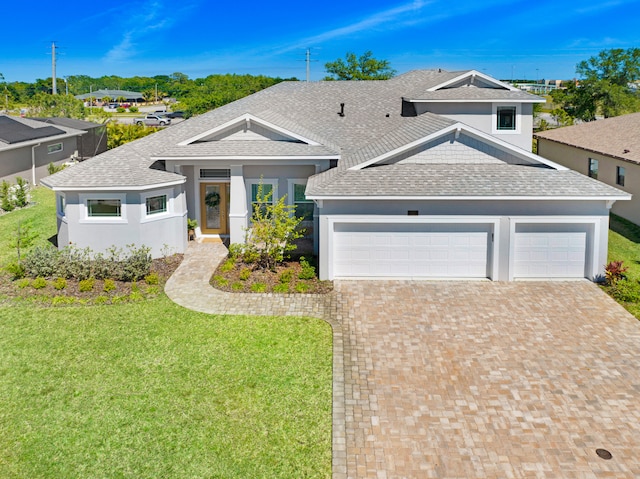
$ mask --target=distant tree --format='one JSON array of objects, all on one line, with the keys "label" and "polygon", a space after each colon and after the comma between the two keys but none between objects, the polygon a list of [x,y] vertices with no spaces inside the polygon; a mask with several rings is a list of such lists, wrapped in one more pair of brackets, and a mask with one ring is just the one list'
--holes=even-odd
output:
[{"label": "distant tree", "polygon": [[115,148],[124,144],[146,136],[159,130],[153,127],[147,127],[143,125],[139,125],[131,124],[133,125],[110,122],[107,125],[107,148],[110,149]]},{"label": "distant tree", "polygon": [[86,115],[85,109],[82,101],[75,98],[71,95],[52,95],[44,93],[37,93],[28,103],[31,116],[42,117],[62,117],[79,119],[83,119]]},{"label": "distant tree", "polygon": [[595,119],[597,114],[609,117],[640,111],[640,97],[629,87],[640,80],[640,48],[629,49],[619,49],[603,50],[597,55],[579,63],[576,67],[576,72],[580,79],[577,83],[569,84],[567,89],[552,91],[552,98],[569,116],[585,121],[591,121]]},{"label": "distant tree", "polygon": [[350,52],[346,54],[346,63],[342,58],[332,62],[325,63],[325,71],[331,75],[324,78],[324,80],[385,80],[394,76],[396,72],[390,65],[387,60],[378,60],[374,58],[371,51],[367,51],[358,58],[355,53]]}]

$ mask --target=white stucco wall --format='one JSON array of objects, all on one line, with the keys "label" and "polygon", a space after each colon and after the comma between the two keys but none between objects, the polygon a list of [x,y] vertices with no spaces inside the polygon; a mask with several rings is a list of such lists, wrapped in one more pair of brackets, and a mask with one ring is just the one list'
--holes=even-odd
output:
[{"label": "white stucco wall", "polygon": [[[493,259],[492,279],[506,281],[512,279],[512,248],[515,232],[519,225],[534,223],[538,225],[547,225],[552,229],[559,225],[567,231],[584,230],[588,233],[587,258],[588,277],[594,279],[603,274],[607,258],[608,230],[609,211],[604,201],[405,201],[330,201],[324,200],[320,212],[320,279],[331,279],[330,268],[332,241],[332,222],[369,219],[373,222],[398,221],[438,221],[444,218],[451,219],[460,218],[461,223],[480,221],[493,224],[495,234],[494,241],[495,255]],[[408,210],[418,210],[419,216],[408,216]]]},{"label": "white stucco wall", "polygon": [[[114,192],[65,192],[65,207],[64,216],[58,214],[58,244],[60,248],[73,244],[81,248],[89,247],[96,252],[104,252],[112,246],[124,248],[130,244],[150,246],[152,257],[160,257],[167,253],[183,253],[187,247],[186,212],[186,201],[184,189],[180,186],[137,192],[123,193],[122,218],[87,218],[85,200],[89,198],[94,199],[111,198]],[[145,216],[145,196],[151,196],[167,194],[167,213]]]}]

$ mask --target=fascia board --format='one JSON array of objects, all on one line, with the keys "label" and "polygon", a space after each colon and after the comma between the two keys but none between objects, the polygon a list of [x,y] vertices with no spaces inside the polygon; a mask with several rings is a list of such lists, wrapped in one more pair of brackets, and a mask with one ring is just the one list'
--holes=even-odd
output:
[{"label": "fascia board", "polygon": [[44,179],[40,181],[40,183],[53,191],[77,191],[81,192],[88,191],[144,191],[166,187],[174,186],[182,184],[186,182],[186,177],[181,177],[179,180],[149,185],[133,186],[118,186],[100,187],[92,186],[88,187],[66,186],[50,186]]},{"label": "fascia board", "polygon": [[254,156],[250,155],[244,155],[240,156],[236,155],[220,156],[207,156],[202,155],[198,156],[154,156],[149,158],[154,161],[162,160],[179,161],[201,161],[214,160],[227,161],[250,160],[285,160],[289,159],[294,160],[325,160],[340,159],[340,155],[320,155],[316,156],[312,155],[303,155],[305,156],[295,155],[288,156],[282,155],[274,155],[270,156],[258,155]]},{"label": "fascia board", "polygon": [[496,99],[419,99],[412,99],[402,98],[406,101],[412,103],[494,103],[498,102],[513,103],[546,103],[545,99],[532,95],[532,99],[514,99],[510,98]]},{"label": "fascia board", "polygon": [[392,200],[401,201],[437,200],[466,201],[507,201],[559,201],[622,201],[631,200],[631,195],[609,196],[414,196],[361,196],[321,195],[306,195],[307,198],[313,200],[336,200],[359,201],[372,201],[383,200],[388,201]]},{"label": "fascia board", "polygon": [[519,90],[517,88],[507,84],[487,75],[477,71],[478,70],[471,70],[440,84],[427,89],[427,91],[436,91],[471,76],[477,76],[485,80],[489,83],[491,83],[511,91]]}]

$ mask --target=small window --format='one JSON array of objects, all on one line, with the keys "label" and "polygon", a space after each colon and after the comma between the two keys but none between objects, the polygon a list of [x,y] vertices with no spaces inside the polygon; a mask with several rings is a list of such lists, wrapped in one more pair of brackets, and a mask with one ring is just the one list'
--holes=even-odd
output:
[{"label": "small window", "polygon": [[62,193],[57,196],[57,200],[58,214],[60,216],[65,216],[65,205],[66,207],[65,197]]},{"label": "small window", "polygon": [[149,215],[163,213],[167,211],[167,195],[160,195],[146,198],[146,214]]},{"label": "small window", "polygon": [[618,166],[616,172],[616,181],[617,185],[621,186],[625,186],[625,168],[623,167]]},{"label": "small window", "polygon": [[293,185],[293,203],[296,207],[295,216],[303,218],[303,221],[308,221],[313,220],[314,205],[313,201],[307,199],[305,195],[306,185],[304,184],[297,184],[297,183]]},{"label": "small window", "polygon": [[516,130],[516,106],[498,106],[497,109],[497,130]]},{"label": "small window", "polygon": [[62,151],[63,149],[63,145],[62,143],[59,143],[55,144],[49,145],[48,144],[47,149],[48,154],[50,154]]},{"label": "small window", "polygon": [[589,165],[588,176],[592,178],[597,179],[598,177],[598,161],[597,159],[589,158]]},{"label": "small window", "polygon": [[228,179],[230,178],[230,169],[200,169],[200,178],[203,179],[209,178]]},{"label": "small window", "polygon": [[[251,186],[251,195],[252,211],[256,211],[256,208],[260,207],[264,210],[267,203],[274,204],[274,199],[273,184],[266,184],[252,183]],[[260,190],[260,186],[262,186],[262,200],[266,199],[268,200],[261,203],[258,200],[258,195]]]},{"label": "small window", "polygon": [[121,203],[121,199],[87,199],[87,213],[89,217],[122,217]]}]

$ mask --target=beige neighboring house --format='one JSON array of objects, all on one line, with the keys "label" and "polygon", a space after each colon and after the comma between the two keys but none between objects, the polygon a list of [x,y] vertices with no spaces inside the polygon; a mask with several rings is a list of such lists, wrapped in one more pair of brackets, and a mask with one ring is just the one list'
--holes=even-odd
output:
[{"label": "beige neighboring house", "polygon": [[625,115],[543,132],[536,134],[538,141],[538,155],[634,195],[631,201],[616,202],[611,209],[613,213],[640,225],[640,113]]}]

